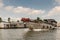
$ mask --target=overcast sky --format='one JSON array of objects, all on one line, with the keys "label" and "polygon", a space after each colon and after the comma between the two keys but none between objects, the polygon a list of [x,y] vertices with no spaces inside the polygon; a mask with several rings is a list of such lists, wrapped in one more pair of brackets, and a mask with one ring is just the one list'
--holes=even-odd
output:
[{"label": "overcast sky", "polygon": [[9,17],[16,19],[19,19],[23,17],[27,17],[35,19],[36,17],[40,17],[42,19],[48,19],[46,18],[51,19],[49,18],[57,20],[59,23],[60,21],[60,0],[0,0],[0,18],[1,16],[4,20],[5,19]]}]

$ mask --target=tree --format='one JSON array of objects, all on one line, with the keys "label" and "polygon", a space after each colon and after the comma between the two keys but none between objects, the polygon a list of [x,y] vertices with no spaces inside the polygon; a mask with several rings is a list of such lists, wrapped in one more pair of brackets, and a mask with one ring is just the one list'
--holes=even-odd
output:
[{"label": "tree", "polygon": [[0,22],[2,22],[2,18],[0,16]]},{"label": "tree", "polygon": [[16,21],[19,22],[19,20]]},{"label": "tree", "polygon": [[8,22],[10,22],[10,19],[12,18],[8,18]]},{"label": "tree", "polygon": [[38,16],[37,18],[38,22],[40,19]]},{"label": "tree", "polygon": [[41,20],[38,16],[37,19],[37,21],[40,22],[42,22],[42,18]]}]

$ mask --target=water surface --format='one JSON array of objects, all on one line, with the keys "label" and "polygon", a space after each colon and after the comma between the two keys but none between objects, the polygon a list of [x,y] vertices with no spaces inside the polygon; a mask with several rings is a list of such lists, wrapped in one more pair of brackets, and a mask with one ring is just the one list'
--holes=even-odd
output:
[{"label": "water surface", "polygon": [[28,29],[0,29],[0,40],[60,40],[60,29],[55,30],[43,31],[28,31]]}]

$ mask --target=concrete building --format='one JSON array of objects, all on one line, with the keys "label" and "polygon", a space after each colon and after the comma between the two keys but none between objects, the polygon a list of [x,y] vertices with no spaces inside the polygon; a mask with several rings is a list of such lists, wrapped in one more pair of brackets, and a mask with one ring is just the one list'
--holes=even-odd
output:
[{"label": "concrete building", "polygon": [[57,27],[57,21],[56,21],[53,19],[44,19],[44,22],[54,26]]},{"label": "concrete building", "polygon": [[60,22],[56,24],[58,25],[56,26],[60,27]]},{"label": "concrete building", "polygon": [[19,28],[17,27],[23,28],[24,26],[24,24],[19,22],[6,22],[4,21],[0,23],[0,28]]},{"label": "concrete building", "polygon": [[26,23],[26,24],[28,28],[31,27],[35,29],[50,29],[55,27],[49,24],[43,23],[38,23],[28,22],[30,23]]},{"label": "concrete building", "polygon": [[10,23],[3,21],[4,22],[0,22],[0,28],[5,28],[10,27],[10,25],[9,27]]},{"label": "concrete building", "polygon": [[12,27],[19,28],[17,27],[23,28],[24,26],[24,24],[19,22],[10,22],[10,27]]},{"label": "concrete building", "polygon": [[16,25],[17,23],[17,27],[24,28],[24,23],[17,22]]},{"label": "concrete building", "polygon": [[26,24],[28,28],[31,27],[35,29],[51,29],[57,27],[57,22],[53,19],[46,19],[43,21],[34,20],[30,22],[26,22]]}]

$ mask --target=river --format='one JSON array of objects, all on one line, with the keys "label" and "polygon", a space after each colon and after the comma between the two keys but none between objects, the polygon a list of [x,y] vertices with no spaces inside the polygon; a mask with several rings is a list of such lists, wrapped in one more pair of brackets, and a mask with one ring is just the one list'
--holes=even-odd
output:
[{"label": "river", "polygon": [[0,29],[0,40],[60,40],[60,28],[59,28],[55,30],[43,31],[28,31],[28,29]]}]

